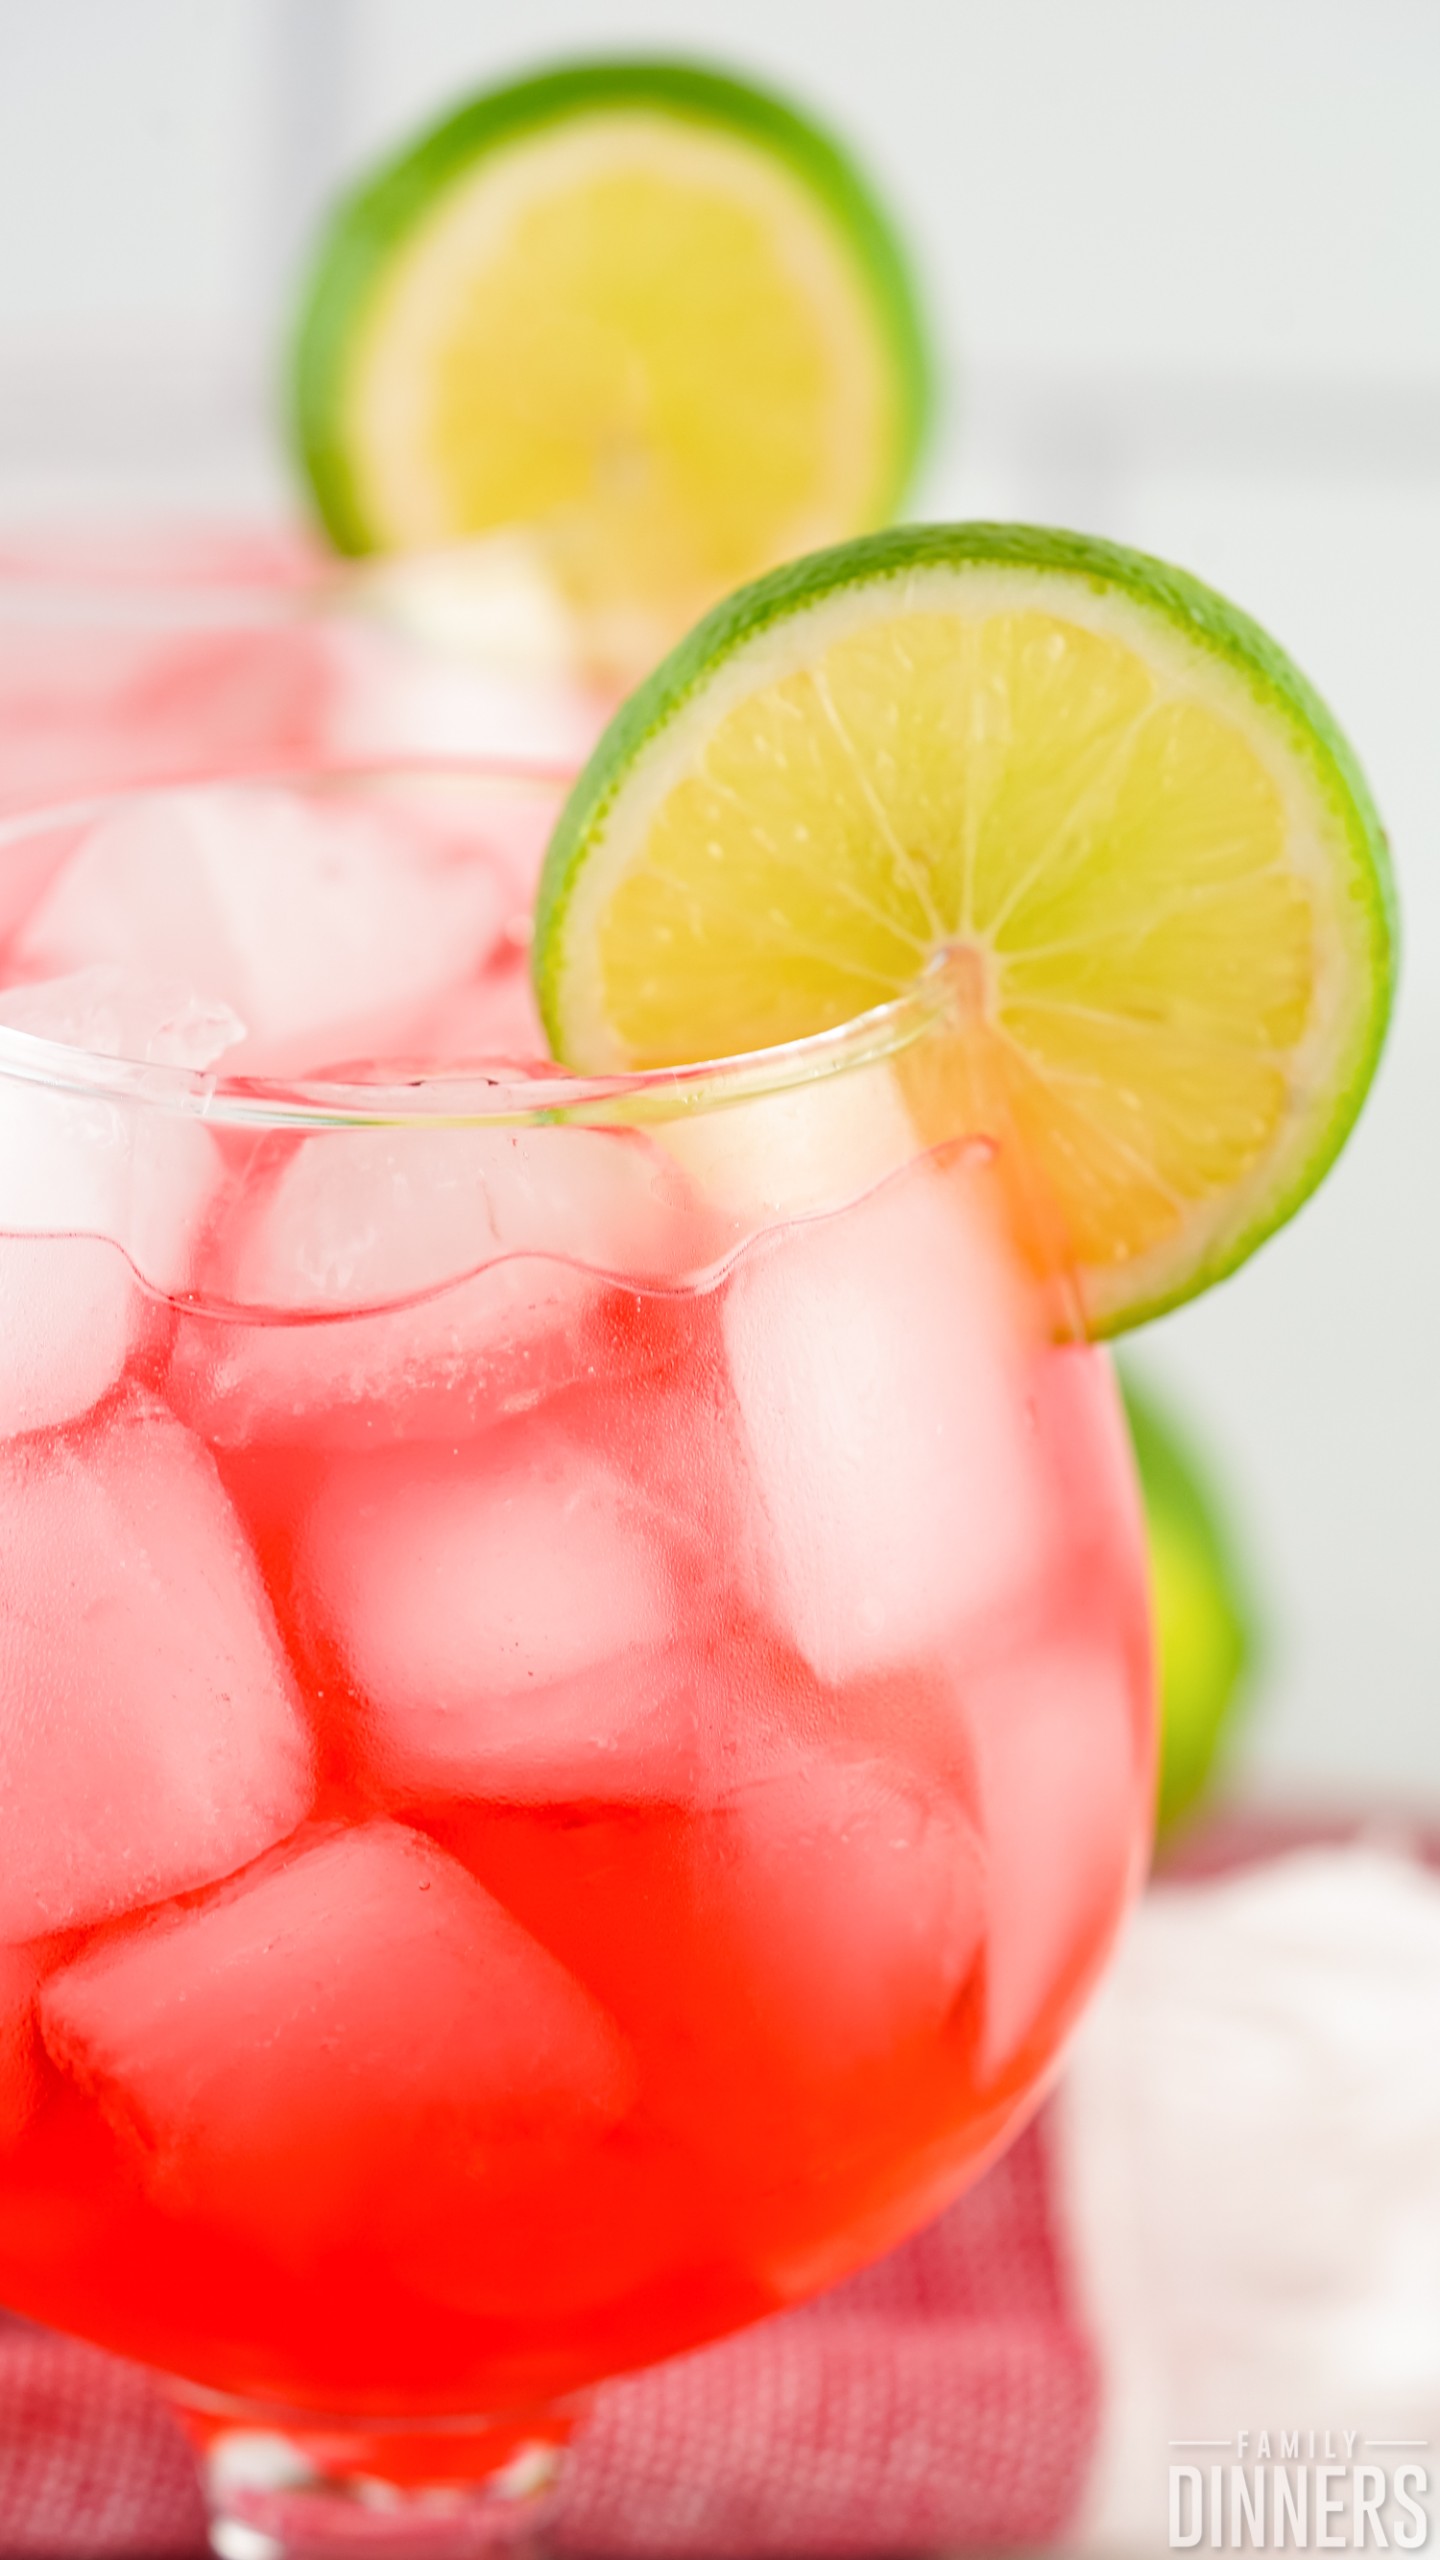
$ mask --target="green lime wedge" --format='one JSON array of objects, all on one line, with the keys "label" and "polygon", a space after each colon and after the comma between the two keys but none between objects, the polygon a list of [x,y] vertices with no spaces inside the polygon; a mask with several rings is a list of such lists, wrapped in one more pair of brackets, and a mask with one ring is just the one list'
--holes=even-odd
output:
[{"label": "green lime wedge", "polygon": [[1312,1191],[1353,1123],[1377,1062],[1393,992],[1392,894],[1384,839],[1356,760],[1320,701],[1281,650],[1241,613],[1182,572],[1108,543],[1041,529],[976,524],[894,529],[791,565],[717,607],[619,711],[574,790],[552,842],[541,887],[534,954],[536,988],[556,1056],[599,1072],[724,1056],[815,1033],[901,995],[947,954],[967,995],[963,1071],[1054,1205],[1092,1332],[1114,1332],[1189,1297],[1243,1261]]},{"label": "green lime wedge", "polygon": [[725,590],[797,552],[886,521],[906,489],[930,411],[930,369],[909,265],[884,209],[841,146],[788,104],[738,80],[691,64],[622,60],[573,63],[474,98],[369,176],[339,205],[313,257],[293,357],[293,402],[301,454],[322,520],[346,552],[417,548],[500,534],[524,539],[537,569],[591,630],[619,632],[619,654],[648,662]]},{"label": "green lime wedge", "polygon": [[1232,1720],[1255,1670],[1257,1622],[1252,1592],[1218,1487],[1193,1440],[1170,1409],[1126,1368],[1120,1381],[1143,1493],[1159,1665],[1161,1712],[1158,1819],[1162,1832],[1193,1812],[1201,1801],[1232,1731]]}]

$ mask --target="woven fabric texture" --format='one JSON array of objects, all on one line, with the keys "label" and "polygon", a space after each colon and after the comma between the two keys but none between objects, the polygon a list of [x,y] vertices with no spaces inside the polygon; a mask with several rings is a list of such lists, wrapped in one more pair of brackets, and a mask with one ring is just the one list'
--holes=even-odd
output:
[{"label": "woven fabric texture", "polygon": [[[1046,2542],[1063,2528],[1083,2489],[1097,2419],[1098,2379],[1090,2347],[1068,2303],[1042,2125],[1031,2129],[965,2199],[890,2257],[818,2301],[704,2350],[602,2388],[576,2441],[551,2539],[568,2560],[583,2555],[861,2555]],[[174,2422],[143,2376],[91,2349],[14,2322],[0,2326],[0,2556],[19,2560],[197,2560],[204,2549],[204,2517],[189,2454]]]}]

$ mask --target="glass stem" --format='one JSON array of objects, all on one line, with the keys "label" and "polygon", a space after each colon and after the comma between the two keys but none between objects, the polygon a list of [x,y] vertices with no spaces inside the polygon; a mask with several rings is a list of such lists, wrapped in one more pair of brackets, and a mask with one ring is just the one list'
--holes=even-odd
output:
[{"label": "glass stem", "polygon": [[415,2560],[461,2560],[502,2550],[512,2560],[537,2552],[555,2500],[566,2443],[581,2413],[575,2403],[502,2417],[445,2417],[389,2421],[274,2408],[168,2380],[163,2387],[199,2459],[216,2560]]}]

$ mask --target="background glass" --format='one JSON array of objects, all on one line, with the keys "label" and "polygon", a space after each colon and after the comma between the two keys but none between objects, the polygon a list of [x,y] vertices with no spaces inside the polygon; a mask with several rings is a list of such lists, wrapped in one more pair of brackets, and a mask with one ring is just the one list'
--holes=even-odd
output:
[{"label": "background glass", "polygon": [[364,570],[348,570],[296,535],[167,526],[161,519],[137,528],[0,535],[0,807],[32,804],[76,791],[212,772],[266,771],[418,755],[442,758],[500,754],[513,761],[571,765],[587,751],[610,706],[580,669],[578,636],[509,556],[451,554]]}]

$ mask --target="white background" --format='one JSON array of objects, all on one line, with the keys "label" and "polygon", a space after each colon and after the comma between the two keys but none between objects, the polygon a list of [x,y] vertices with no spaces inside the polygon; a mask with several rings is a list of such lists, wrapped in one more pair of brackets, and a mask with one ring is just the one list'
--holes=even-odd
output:
[{"label": "white background", "polygon": [[263,517],[294,506],[272,391],[297,252],[334,184],[462,91],[563,49],[658,47],[718,56],[795,90],[858,144],[916,242],[951,378],[947,417],[916,512],[1012,514],[1115,534],[1196,568],[1267,621],[1338,708],[1365,760],[1392,833],[1409,929],[1402,1003],[1383,1077],[1348,1156],[1320,1199],[1237,1280],[1144,1338],[1144,1362],[1202,1424],[1240,1505],[1271,1605],[1273,1657],[1244,1758],[1253,1789],[1440,1805],[1440,1367],[1433,1322],[1440,1291],[1440,523],[1440,9],[1433,0],[746,0],[218,0],[0,0],[0,517],[202,508]]}]

